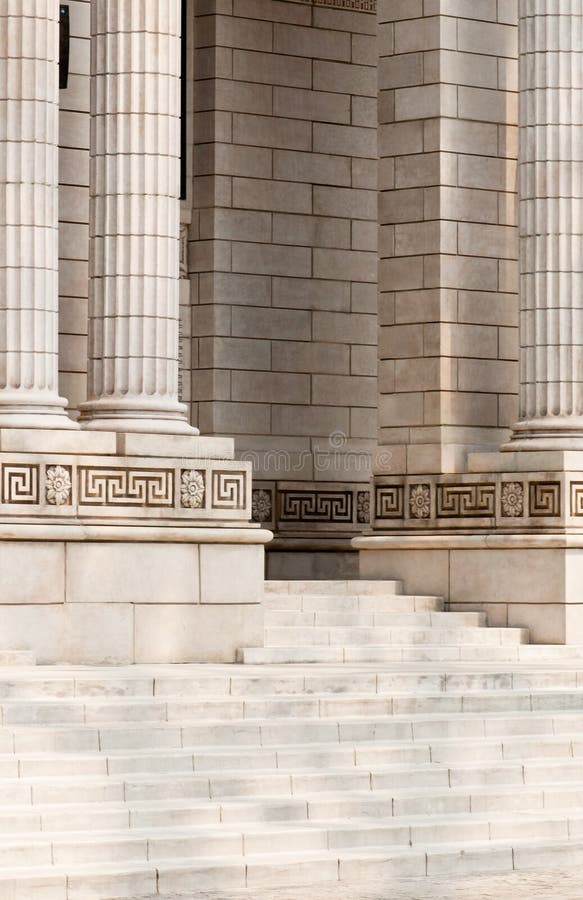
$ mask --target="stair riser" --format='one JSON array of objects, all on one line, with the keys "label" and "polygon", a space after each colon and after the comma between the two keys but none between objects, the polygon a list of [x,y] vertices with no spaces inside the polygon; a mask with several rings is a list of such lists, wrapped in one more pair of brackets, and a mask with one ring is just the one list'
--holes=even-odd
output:
[{"label": "stair riser", "polygon": [[495,647],[523,643],[528,640],[528,633],[522,629],[468,628],[439,628],[435,627],[423,629],[407,628],[317,628],[290,627],[265,627],[265,647],[343,646],[375,645],[398,645],[413,646],[424,644],[435,646],[463,644],[489,646]]},{"label": "stair riser", "polygon": [[216,677],[137,679],[117,682],[114,675],[88,682],[68,680],[35,679],[0,681],[0,701],[21,701],[62,700],[81,704],[85,698],[98,698],[105,706],[112,697],[116,702],[153,700],[161,703],[171,700],[186,699],[195,701],[214,696],[227,698],[266,697],[279,694],[308,693],[373,693],[392,691],[422,693],[443,691],[554,690],[572,690],[583,687],[583,671],[556,671],[524,672],[517,669],[494,673],[413,673],[383,672],[368,674],[357,673],[326,675],[313,675],[309,671],[301,675],[270,675],[266,672],[263,677],[237,674],[226,677]]}]

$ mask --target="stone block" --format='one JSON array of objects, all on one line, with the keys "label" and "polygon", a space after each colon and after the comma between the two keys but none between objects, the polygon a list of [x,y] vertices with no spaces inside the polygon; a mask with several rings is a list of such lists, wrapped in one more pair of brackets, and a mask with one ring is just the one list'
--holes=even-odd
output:
[{"label": "stone block", "polygon": [[65,583],[64,579],[65,559],[65,545],[59,541],[52,542],[0,541],[0,570],[2,574],[2,587],[1,604],[59,604],[65,601]]},{"label": "stone block", "polygon": [[[235,79],[250,82],[258,82],[264,84],[307,88],[311,87],[311,72],[312,62],[301,53],[297,56],[289,56],[278,53],[269,53],[241,50],[235,49],[233,53],[233,74]],[[327,90],[326,85],[320,89]],[[315,83],[313,87],[320,88]],[[345,68],[350,69],[350,65]]]},{"label": "stone block", "polygon": [[198,546],[190,544],[152,543],[83,543],[69,543],[67,550],[66,591],[67,603],[152,603],[195,604],[199,602],[199,575]]},{"label": "stone block", "polygon": [[135,609],[136,663],[156,662],[161,663],[192,662],[235,662],[237,649],[241,646],[261,646],[263,641],[263,610],[260,604],[222,605],[208,605],[193,607],[166,605],[138,605]]},{"label": "stone block", "polygon": [[63,610],[63,628],[59,641],[55,635],[55,653],[60,661],[75,665],[131,665],[134,661],[134,608],[132,604],[114,603],[67,603]]},{"label": "stone block", "polygon": [[249,545],[208,544],[200,546],[200,599],[202,604],[254,604],[261,603],[263,596],[264,562],[264,551],[261,545]]}]

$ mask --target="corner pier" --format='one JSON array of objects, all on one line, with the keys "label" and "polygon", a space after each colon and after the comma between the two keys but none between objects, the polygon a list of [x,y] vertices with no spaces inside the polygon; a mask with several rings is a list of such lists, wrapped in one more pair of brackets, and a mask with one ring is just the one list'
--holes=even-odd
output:
[{"label": "corner pier", "polygon": [[520,391],[519,420],[500,452],[468,452],[460,462],[440,471],[421,466],[379,472],[373,479],[373,515],[371,533],[352,541],[360,553],[361,577],[402,577],[408,590],[444,594],[453,610],[486,610],[491,624],[529,627],[533,640],[548,643],[583,644],[583,256],[583,230],[580,223],[583,123],[581,116],[583,1],[573,0],[561,10],[555,0],[519,0],[519,127],[518,174],[519,212]]}]

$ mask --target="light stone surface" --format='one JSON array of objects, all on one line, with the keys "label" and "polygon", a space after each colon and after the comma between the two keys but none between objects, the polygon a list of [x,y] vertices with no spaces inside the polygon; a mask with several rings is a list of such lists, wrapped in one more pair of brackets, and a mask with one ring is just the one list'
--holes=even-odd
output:
[{"label": "light stone surface", "polygon": [[[532,872],[516,872],[502,875],[496,874],[477,876],[450,876],[406,879],[397,878],[363,885],[340,883],[329,885],[310,886],[309,892],[313,900],[516,900],[527,897],[531,900],[581,900],[581,869],[575,868],[571,870],[555,869]],[[200,891],[190,894],[176,894],[156,895],[156,900],[231,900],[246,900],[252,896],[254,900],[305,900],[306,888],[284,888],[218,891]],[[154,895],[148,895],[138,900],[154,900]]]},{"label": "light stone surface", "polygon": [[[0,133],[0,205],[3,231],[0,254],[0,423],[4,427],[51,428],[73,428],[73,424],[64,412],[65,402],[58,394],[58,65],[59,44],[58,5],[35,0],[23,7],[19,0],[6,0],[0,12],[0,28],[4,35],[0,47],[0,115],[2,122]],[[16,47],[22,48],[22,56],[12,54]]]},{"label": "light stone surface", "polygon": [[146,6],[137,18],[131,0],[123,0],[115,6],[99,0],[91,5],[92,78],[91,83],[91,158],[89,344],[88,402],[83,405],[81,417],[85,428],[125,431],[193,433],[178,398],[179,228],[180,3],[171,0],[163,17],[155,7]]},{"label": "light stone surface", "polygon": [[379,442],[387,451],[374,467],[377,473],[463,472],[468,449],[498,445],[514,422],[517,385],[517,309],[516,294],[517,232],[514,212],[516,153],[512,137],[517,125],[517,17],[515,4],[408,4],[406,18],[400,3],[379,0],[378,114],[379,118]]},{"label": "light stone surface", "polygon": [[583,445],[583,386],[580,373],[583,314],[580,286],[582,276],[579,172],[582,164],[580,150],[583,125],[578,99],[583,75],[579,46],[583,17],[583,6],[577,2],[560,11],[553,0],[541,3],[522,0],[520,7],[520,132],[519,153],[521,262],[520,270],[521,361],[520,417],[510,447],[541,449],[577,448]]}]

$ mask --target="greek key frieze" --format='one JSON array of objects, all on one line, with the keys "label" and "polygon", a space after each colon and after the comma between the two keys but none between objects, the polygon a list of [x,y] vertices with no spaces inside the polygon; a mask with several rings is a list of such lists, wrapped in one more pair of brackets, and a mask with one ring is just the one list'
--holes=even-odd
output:
[{"label": "greek key frieze", "polygon": [[372,14],[376,12],[377,0],[314,0],[314,5],[333,8]]},{"label": "greek key frieze", "polygon": [[174,471],[170,469],[155,470],[115,468],[79,467],[79,504],[84,505],[106,505],[132,507],[172,507],[174,503]]},{"label": "greek key frieze", "polygon": [[232,509],[241,510],[246,508],[246,501],[247,473],[244,471],[213,471],[212,476],[212,509]]},{"label": "greek key frieze", "polygon": [[560,482],[531,482],[529,485],[529,515],[532,517],[559,517],[561,514],[561,487]]},{"label": "greek key frieze", "polygon": [[353,514],[353,496],[352,491],[283,490],[279,492],[280,508],[279,518],[281,522],[319,522],[348,524],[352,522]]},{"label": "greek key frieze", "polygon": [[495,513],[496,488],[494,484],[470,483],[466,484],[437,484],[437,518],[466,518],[493,517]]},{"label": "greek key frieze", "polygon": [[2,502],[6,504],[25,504],[30,505],[39,503],[39,466],[31,464],[7,464],[2,466]]},{"label": "greek key frieze", "polygon": [[292,2],[301,3],[305,5],[313,5],[336,9],[360,12],[371,14],[375,14],[377,7],[377,0],[292,0]]},{"label": "greek key frieze", "polygon": [[577,482],[573,481],[570,486],[571,496],[571,516],[576,517],[583,517],[583,482]]},{"label": "greek key frieze", "polygon": [[404,517],[404,485],[383,485],[376,487],[375,495],[375,518],[380,520],[387,519],[399,519]]}]

